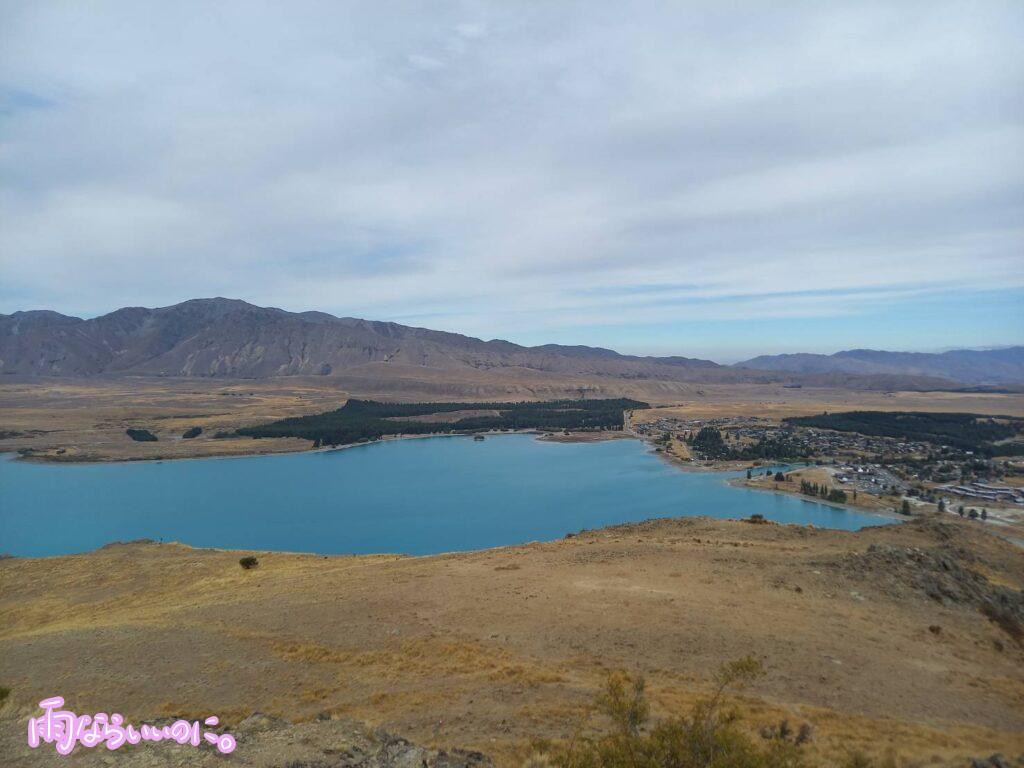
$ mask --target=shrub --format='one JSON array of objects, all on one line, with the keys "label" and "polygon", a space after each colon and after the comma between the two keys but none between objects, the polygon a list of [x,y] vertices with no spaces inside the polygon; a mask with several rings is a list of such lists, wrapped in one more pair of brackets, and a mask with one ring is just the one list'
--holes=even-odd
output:
[{"label": "shrub", "polygon": [[872,764],[871,760],[861,752],[857,751],[852,753],[844,764],[844,768],[871,768]]},{"label": "shrub", "polygon": [[254,568],[258,566],[258,559],[253,556],[245,556],[240,559],[239,563],[242,568],[248,570]]},{"label": "shrub", "polygon": [[10,688],[4,686],[0,686],[0,706],[4,703],[10,694]]},{"label": "shrub", "polygon": [[150,431],[142,429],[127,428],[126,433],[133,441],[143,442],[158,441],[158,438]]},{"label": "shrub", "polygon": [[810,739],[810,728],[804,728],[794,737],[787,724],[781,734],[778,728],[768,730],[762,741],[758,741],[739,728],[737,712],[725,707],[725,695],[730,688],[741,686],[764,673],[760,662],[750,656],[724,664],[715,676],[716,686],[712,695],[699,701],[688,714],[672,718],[645,729],[649,714],[643,679],[619,672],[611,674],[596,702],[598,710],[610,718],[612,725],[611,733],[597,738],[576,738],[569,745],[557,747],[542,743],[536,746],[540,753],[532,759],[533,763],[547,762],[556,768],[800,768],[807,764],[796,738]]},{"label": "shrub", "polygon": [[842,768],[896,768],[897,764],[895,757],[891,754],[888,755],[879,763],[873,760],[860,751],[854,751],[847,757],[846,761],[842,763]]},{"label": "shrub", "polygon": [[809,724],[805,723],[800,726],[798,730],[794,732],[787,719],[783,719],[777,726],[767,726],[761,730],[761,737],[767,740],[776,740],[791,743],[798,746],[807,743],[811,740],[813,730]]},{"label": "shrub", "polygon": [[191,439],[199,436],[202,432],[202,427],[194,426],[185,431],[182,436],[183,439]]}]

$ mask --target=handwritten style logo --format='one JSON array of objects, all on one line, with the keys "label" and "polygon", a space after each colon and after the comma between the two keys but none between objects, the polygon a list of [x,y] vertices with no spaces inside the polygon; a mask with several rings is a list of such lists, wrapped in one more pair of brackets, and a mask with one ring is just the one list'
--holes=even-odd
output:
[{"label": "handwritten style logo", "polygon": [[[28,721],[28,746],[36,749],[41,743],[54,744],[57,752],[65,756],[70,754],[77,744],[90,749],[104,743],[107,749],[114,750],[126,744],[136,744],[142,741],[157,742],[167,740],[183,745],[188,744],[198,747],[201,743],[199,722],[179,719],[169,726],[158,726],[143,724],[138,730],[131,724],[124,724],[124,718],[119,714],[98,713],[93,716],[85,715],[80,716],[71,711],[60,709],[66,701],[60,696],[45,699],[38,704],[45,713]],[[232,734],[206,731],[201,736],[223,754],[228,754],[235,750],[236,741]],[[216,715],[204,719],[204,725],[214,727],[220,723]]]}]

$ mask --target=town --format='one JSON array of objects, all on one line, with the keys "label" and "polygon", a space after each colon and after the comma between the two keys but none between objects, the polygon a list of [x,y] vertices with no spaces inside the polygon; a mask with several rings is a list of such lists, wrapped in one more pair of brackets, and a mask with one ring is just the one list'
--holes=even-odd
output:
[{"label": "town", "polygon": [[[810,496],[879,511],[911,515],[929,510],[949,513],[980,520],[1020,524],[1024,519],[1024,470],[1017,434],[1002,443],[966,443],[961,433],[947,443],[927,430],[918,438],[826,429],[799,423],[811,419],[786,419],[779,421],[759,416],[726,416],[711,418],[684,418],[651,412],[632,421],[631,430],[670,460],[705,469],[746,470],[745,485]],[[1021,425],[1015,420],[999,435],[1012,433]]]}]

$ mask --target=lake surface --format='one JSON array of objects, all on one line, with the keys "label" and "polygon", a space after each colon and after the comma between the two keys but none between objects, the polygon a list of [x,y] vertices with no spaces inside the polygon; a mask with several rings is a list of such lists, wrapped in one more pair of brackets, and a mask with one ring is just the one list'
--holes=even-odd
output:
[{"label": "lake surface", "polygon": [[76,465],[42,464],[0,459],[0,552],[24,556],[45,556],[86,551],[113,541],[146,538],[219,548],[338,553],[393,553],[422,554],[482,548],[558,538],[569,532],[656,517],[702,515],[732,519],[759,513],[774,521],[852,530],[890,521],[792,497],[728,486],[725,482],[739,473],[690,473],[670,466],[636,440],[578,443],[541,442],[529,435],[503,435],[477,442],[467,437],[443,437],[382,442],[336,451],[240,458]]}]

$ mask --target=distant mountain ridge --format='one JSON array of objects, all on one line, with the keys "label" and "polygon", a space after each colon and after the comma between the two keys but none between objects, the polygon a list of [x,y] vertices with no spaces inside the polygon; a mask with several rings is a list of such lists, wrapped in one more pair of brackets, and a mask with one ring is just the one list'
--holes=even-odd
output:
[{"label": "distant mountain ridge", "polygon": [[761,356],[735,364],[737,368],[804,374],[843,373],[858,375],[897,375],[938,377],[973,385],[1019,384],[1024,382],[1024,345],[1005,348],[986,350],[954,350],[940,353],[893,352],[864,349],[843,351],[830,355],[804,353]]},{"label": "distant mountain ridge", "polygon": [[955,386],[951,380],[929,374],[909,376],[888,371],[866,374],[837,371],[796,371],[723,366],[711,361],[681,357],[639,357],[595,347],[554,345],[527,347],[501,340],[486,341],[463,335],[384,322],[334,316],[320,312],[294,312],[257,306],[231,298],[193,299],[164,308],[128,307],[88,320],[44,310],[0,315],[0,374],[75,377],[102,375],[256,378],[287,376],[365,376],[387,381],[400,376],[424,376],[454,380],[472,373],[513,378],[517,371],[579,380],[593,377],[694,382],[798,383],[821,386],[848,386],[867,389],[940,389]]},{"label": "distant mountain ridge", "polygon": [[682,358],[647,358],[628,356],[603,348],[550,345],[525,347],[501,340],[487,341],[452,333],[355,318],[339,318],[322,312],[294,312],[256,306],[237,299],[194,299],[168,307],[153,309],[129,306],[87,321],[46,310],[0,315],[0,374],[83,376],[107,374],[170,376],[216,376],[250,378],[296,375],[325,375],[375,364],[429,367],[442,370],[520,368],[566,374],[647,378],[674,371],[716,371],[728,381],[745,377],[711,361]]}]

